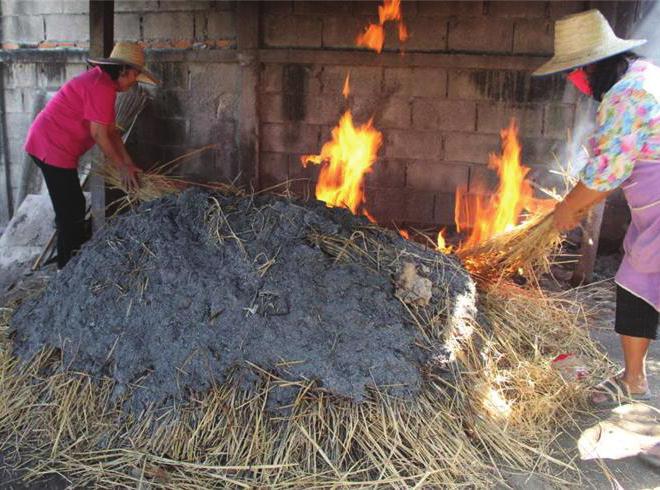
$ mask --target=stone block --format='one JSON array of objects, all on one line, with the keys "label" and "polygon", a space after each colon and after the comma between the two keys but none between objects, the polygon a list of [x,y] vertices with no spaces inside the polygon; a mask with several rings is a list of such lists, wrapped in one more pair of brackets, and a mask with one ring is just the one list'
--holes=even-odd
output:
[{"label": "stone block", "polygon": [[490,18],[460,18],[450,20],[448,32],[448,49],[451,51],[459,51],[477,53],[510,53],[512,49],[513,39],[513,22],[506,19],[502,19],[497,22]]},{"label": "stone block", "polygon": [[310,1],[305,1],[297,0],[293,2],[293,14],[310,15],[320,15],[327,16],[350,13],[352,7],[350,2],[342,2],[322,0]]},{"label": "stone block", "polygon": [[406,174],[406,165],[405,161],[392,159],[379,158],[372,167],[372,171],[365,176],[365,185],[373,187],[388,187],[401,188],[405,186]]},{"label": "stone block", "polygon": [[[65,0],[62,2],[62,13],[67,14],[89,14],[89,1],[85,0]],[[44,3],[49,3],[47,2],[41,2]]]},{"label": "stone block", "polygon": [[261,64],[260,89],[264,93],[282,92],[282,81],[283,73],[281,64],[267,64]]},{"label": "stone block", "polygon": [[261,124],[261,145],[263,151],[291,153],[295,153],[316,154],[320,148],[319,140],[320,130],[319,126],[310,125],[302,123],[290,123],[286,124]]},{"label": "stone block", "polygon": [[455,193],[437,193],[435,196],[434,220],[435,224],[442,226],[453,226],[455,222],[454,216],[455,212]]},{"label": "stone block", "polygon": [[430,129],[456,131],[471,131],[475,130],[476,122],[476,104],[470,101],[437,99],[431,99],[419,98],[414,100],[413,105],[413,127],[419,129]]},{"label": "stone block", "polygon": [[501,130],[508,126],[512,118],[516,120],[518,124],[520,134],[530,136],[540,136],[543,131],[543,107],[539,105],[527,104],[518,104],[491,102],[481,102],[477,104],[477,131],[481,133],[488,133],[499,134]]},{"label": "stone block", "polygon": [[386,129],[392,128],[395,129],[406,129],[411,127],[412,117],[412,109],[410,99],[402,97],[390,97],[383,100],[380,108],[380,112],[375,120],[376,127]]},{"label": "stone block", "polygon": [[323,17],[323,32],[322,41],[323,47],[330,48],[356,48],[356,36],[361,32],[364,26],[364,20],[357,17],[345,15],[327,15]]},{"label": "stone block", "polygon": [[37,86],[43,88],[56,90],[62,86],[66,80],[66,72],[64,63],[58,62],[53,63],[41,63],[37,64]]},{"label": "stone block", "polygon": [[468,184],[469,176],[469,166],[462,164],[458,164],[436,161],[415,161],[408,163],[406,173],[406,186],[411,189],[434,192],[454,192],[457,187]]},{"label": "stone block", "polygon": [[193,94],[212,94],[212,95],[226,92],[237,93],[239,90],[239,67],[237,64],[227,63],[195,62],[188,64],[188,71],[190,78],[190,89]]},{"label": "stone block", "polygon": [[353,95],[369,95],[381,93],[381,89],[383,74],[383,70],[381,67],[345,66],[326,66],[321,73],[322,81],[322,93],[333,95],[341,94],[347,74],[350,74],[350,93]]},{"label": "stone block", "polygon": [[570,15],[581,12],[588,9],[588,8],[583,1],[568,0],[566,1],[549,1],[549,14],[550,18],[554,20]]},{"label": "stone block", "polygon": [[[382,2],[371,0],[367,0],[361,1],[362,0],[352,2],[352,11],[355,15],[362,16],[368,16],[366,15],[374,16],[376,23],[378,19],[378,8],[382,3]],[[404,20],[405,18],[405,12],[404,14]]]},{"label": "stone block", "polygon": [[236,17],[233,11],[224,10],[195,12],[195,37],[197,40],[236,39]]},{"label": "stone block", "polygon": [[27,87],[32,88],[36,86],[37,80],[36,64],[32,63],[22,63],[5,63],[3,68],[4,88],[18,88]]},{"label": "stone block", "polygon": [[572,105],[553,105],[545,105],[543,132],[544,136],[551,138],[563,139],[567,139],[575,122],[575,107]]},{"label": "stone block", "polygon": [[415,190],[408,190],[405,194],[405,212],[404,221],[422,224],[430,224],[434,223],[435,205],[435,194],[431,192],[426,192]]},{"label": "stone block", "polygon": [[67,63],[65,66],[65,76],[66,82],[77,76],[87,71],[89,65],[82,63]]},{"label": "stone block", "polygon": [[29,15],[31,16],[1,16],[1,26],[2,42],[10,42],[24,44],[36,44],[44,39],[44,33],[43,20],[41,16]]},{"label": "stone block", "polygon": [[321,47],[323,27],[321,18],[302,16],[275,16],[269,15],[263,17],[264,34],[264,44],[269,47]]},{"label": "stone block", "polygon": [[469,193],[474,194],[492,193],[495,192],[499,184],[499,178],[496,171],[488,167],[481,165],[472,165],[470,168],[468,189]]},{"label": "stone block", "polygon": [[[186,89],[190,88],[191,80],[188,64],[177,62],[152,62],[147,64],[149,68],[161,81],[160,89]],[[199,64],[192,64],[196,75],[199,71]]]},{"label": "stone block", "polygon": [[85,42],[89,42],[89,16],[86,14],[70,14],[64,15],[54,14],[44,16],[45,31],[44,36],[46,40],[54,41]]},{"label": "stone block", "polygon": [[156,93],[153,100],[145,110],[146,111],[152,109],[157,118],[177,118],[184,117],[187,108],[191,105],[187,100],[190,94],[186,91],[180,90],[170,90],[163,88]]},{"label": "stone block", "polygon": [[209,10],[210,6],[216,2],[212,1],[208,1],[196,0],[191,1],[181,0],[159,0],[159,11],[181,11],[204,10],[204,11]]},{"label": "stone block", "polygon": [[552,55],[554,51],[554,21],[548,21],[540,19],[538,20],[520,20],[515,23],[514,29],[513,52],[517,54],[527,54]]},{"label": "stone block", "polygon": [[192,12],[170,12],[162,13],[147,13],[142,16],[143,24],[143,38],[146,40],[156,40],[160,39],[173,41],[178,40],[186,40],[193,39],[193,32],[194,16]]},{"label": "stone block", "polygon": [[4,89],[4,100],[5,104],[4,111],[7,113],[30,113],[34,102],[34,97],[35,93],[34,89],[17,88],[13,89]]},{"label": "stone block", "polygon": [[285,153],[260,152],[259,169],[259,180],[261,188],[268,188],[286,181],[289,179],[288,169],[289,163],[289,156]]},{"label": "stone block", "polygon": [[406,42],[402,43],[399,42],[396,29],[399,29],[395,24],[391,24],[385,43],[385,48],[400,48],[406,51],[445,51],[447,48],[447,20],[443,18],[427,17],[417,17],[403,20],[407,27],[409,36]]},{"label": "stone block", "polygon": [[47,14],[58,13],[62,13],[63,9],[63,1],[59,0],[51,0],[47,1],[41,0],[2,0],[0,3],[0,12],[5,16],[21,16]]},{"label": "stone block", "polygon": [[114,13],[114,35],[115,41],[135,41],[141,39],[140,28],[140,15],[136,13]]},{"label": "stone block", "polygon": [[531,73],[520,71],[480,70],[450,70],[448,78],[448,98],[487,100],[519,103],[561,101],[563,97],[565,82],[561,76],[531,77]]},{"label": "stone block", "polygon": [[512,17],[517,18],[532,18],[536,17],[540,18],[547,17],[548,13],[548,3],[553,3],[555,2],[535,1],[505,1],[500,0],[488,3],[488,12],[491,16],[508,18]]},{"label": "stone block", "polygon": [[[305,101],[305,110],[304,121],[310,124],[327,125],[336,125],[345,111],[347,104],[341,95],[333,96],[320,96],[312,94],[307,94],[301,99]],[[359,125],[359,119],[354,118],[354,125]],[[288,95],[287,98],[295,98],[301,96]],[[286,103],[286,97],[284,102]]]},{"label": "stone block", "polygon": [[366,207],[370,214],[374,216],[378,223],[384,226],[391,226],[393,223],[405,221],[406,213],[406,189],[400,188],[365,187],[366,203]]},{"label": "stone block", "polygon": [[292,14],[294,1],[292,0],[269,0],[261,2],[261,12],[264,16],[268,15],[281,16]]},{"label": "stone block", "polygon": [[484,2],[480,1],[425,1],[418,2],[417,9],[418,16],[435,17],[478,17],[483,15],[484,6]]},{"label": "stone block", "polygon": [[556,162],[556,156],[560,155],[565,143],[560,140],[535,138],[523,138],[521,142],[522,144],[522,152],[521,159],[523,164],[528,166],[539,165],[543,166]]},{"label": "stone block", "polygon": [[445,97],[447,89],[447,70],[440,68],[384,68],[384,78],[383,91],[388,94],[393,94],[401,96]]},{"label": "stone block", "polygon": [[160,1],[156,0],[115,0],[114,11],[117,12],[124,12],[141,13],[157,11],[160,9]]},{"label": "stone block", "polygon": [[445,158],[447,161],[472,163],[479,164],[487,164],[489,153],[500,152],[500,140],[499,135],[493,135],[473,133],[449,133],[445,139]]},{"label": "stone block", "polygon": [[212,113],[190,119],[190,140],[185,143],[194,149],[211,144],[217,145],[217,150],[228,154],[236,150],[236,140],[237,122],[229,117],[214,118]]},{"label": "stone block", "polygon": [[[32,122],[32,117],[30,113],[7,113],[4,115],[6,127],[8,134],[8,138],[17,140],[20,147],[24,142],[29,128]],[[15,159],[10,161],[15,162]]]},{"label": "stone block", "polygon": [[436,132],[425,132],[417,130],[388,130],[385,136],[385,154],[387,158],[420,159],[426,160],[433,159],[442,158],[443,154],[443,138]]}]

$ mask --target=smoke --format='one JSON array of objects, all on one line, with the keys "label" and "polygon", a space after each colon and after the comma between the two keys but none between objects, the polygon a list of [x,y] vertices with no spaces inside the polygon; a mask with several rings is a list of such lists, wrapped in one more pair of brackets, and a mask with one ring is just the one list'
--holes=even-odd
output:
[{"label": "smoke", "polygon": [[645,39],[649,42],[639,48],[635,48],[635,52],[651,60],[656,64],[660,63],[660,29],[657,28],[660,24],[660,2],[654,1],[645,1],[640,3],[641,17],[632,31],[631,38],[638,39]]}]

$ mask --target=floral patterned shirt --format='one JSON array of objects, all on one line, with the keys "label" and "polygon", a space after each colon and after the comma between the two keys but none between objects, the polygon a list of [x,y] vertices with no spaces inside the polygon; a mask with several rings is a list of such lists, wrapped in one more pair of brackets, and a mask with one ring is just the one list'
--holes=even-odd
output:
[{"label": "floral patterned shirt", "polygon": [[581,172],[580,179],[587,187],[600,191],[609,191],[618,187],[631,175],[636,160],[656,160],[660,165],[660,68],[645,60],[635,60],[621,79],[604,95],[597,113],[597,129],[589,140],[588,146],[590,157]]}]

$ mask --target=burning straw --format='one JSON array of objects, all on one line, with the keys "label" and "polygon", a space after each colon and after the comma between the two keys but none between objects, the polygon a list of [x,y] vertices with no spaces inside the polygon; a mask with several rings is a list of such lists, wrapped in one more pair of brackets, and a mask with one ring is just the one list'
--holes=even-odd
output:
[{"label": "burning straw", "polygon": [[[481,294],[479,319],[457,343],[457,372],[453,382],[431,375],[419,397],[410,401],[394,399],[376,391],[364,403],[351,403],[315,389],[313,383],[286,381],[252,366],[262,381],[256,393],[247,394],[231,382],[217,386],[204,394],[192,394],[190,403],[164,415],[150,411],[136,418],[121,411],[122,400],[111,402],[112,381],[67,371],[56,352],[46,350],[25,365],[13,358],[6,330],[12,309],[1,310],[0,344],[0,450],[15,464],[21,463],[30,479],[57,471],[79,486],[199,489],[213,487],[233,488],[428,487],[489,487],[504,483],[508,471],[536,473],[559,485],[579,480],[579,470],[554,445],[557,435],[573,423],[572,416],[581,408],[587,383],[563,378],[550,365],[556,353],[578,352],[595,372],[602,367],[602,358],[580,325],[581,307],[567,300],[509,286]],[[390,245],[372,240],[366,227],[347,238],[316,233],[308,238],[337,260],[362,264],[375,269],[394,270],[405,257]],[[410,319],[430,347],[442,335],[451,319],[448,311],[409,306]],[[297,386],[300,390],[289,414],[268,413],[265,408],[270,391],[277,385]]]}]

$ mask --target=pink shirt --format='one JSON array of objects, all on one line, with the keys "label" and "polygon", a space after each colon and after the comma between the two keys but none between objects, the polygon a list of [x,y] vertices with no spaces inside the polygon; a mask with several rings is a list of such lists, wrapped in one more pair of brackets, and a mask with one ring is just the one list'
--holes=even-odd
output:
[{"label": "pink shirt", "polygon": [[66,82],[34,120],[28,132],[25,149],[28,153],[52,166],[76,170],[79,158],[95,144],[90,132],[90,121],[105,125],[115,124],[115,104],[117,88],[109,75],[102,71],[98,66]]}]

